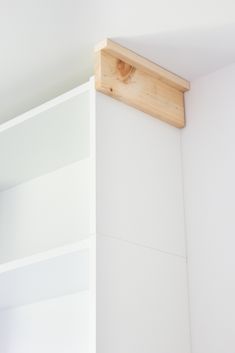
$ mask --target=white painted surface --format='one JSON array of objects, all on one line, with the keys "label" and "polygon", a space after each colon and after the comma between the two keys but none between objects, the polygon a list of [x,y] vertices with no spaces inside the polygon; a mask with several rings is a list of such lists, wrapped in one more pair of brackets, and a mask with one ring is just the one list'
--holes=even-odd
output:
[{"label": "white painted surface", "polygon": [[234,183],[235,177],[235,165],[234,161],[235,141],[234,137],[235,125],[234,115],[235,113],[234,102],[235,64],[193,82],[191,90],[186,98],[187,126],[183,133],[183,145],[185,192],[189,266],[192,337],[193,353],[235,353],[235,307],[234,303],[235,293],[235,258],[234,253],[235,241],[234,237],[235,227],[234,207],[235,191]]},{"label": "white painted surface", "polygon": [[90,162],[88,158],[60,169],[54,172],[35,179],[8,190],[0,193],[0,232],[1,236],[0,259],[1,263],[45,251],[52,248],[74,242],[87,236],[90,234],[90,177],[89,173],[90,167]]},{"label": "white painted surface", "polygon": [[[93,307],[95,290],[94,258],[94,250],[90,253],[91,240],[87,238],[94,229],[94,196],[90,194],[94,181],[94,147],[90,157],[91,135],[90,120],[90,83],[23,115],[0,127],[0,162],[2,170],[0,178],[0,236],[1,240],[0,255],[0,330],[0,351],[7,353],[55,352],[59,353],[72,352],[91,353],[94,346],[95,307]],[[55,247],[68,245],[59,249]],[[88,292],[90,285],[92,289]]]},{"label": "white painted surface", "polygon": [[0,191],[4,190],[31,179],[53,171],[64,166],[88,157],[90,144],[89,137],[89,111],[90,107],[89,102],[89,93],[88,88],[80,94],[78,89],[68,93],[28,113],[0,126],[0,163],[1,167],[0,180]]},{"label": "white painted surface", "polygon": [[[89,262],[89,278],[84,273],[84,280],[88,279],[91,290],[89,294],[89,343],[90,351],[95,353],[95,337],[97,333],[97,353],[118,353],[122,352],[135,353],[150,352],[173,353],[190,353],[189,336],[184,227],[180,143],[180,131],[114,100],[91,90],[90,99],[91,107],[89,141],[90,157],[2,192],[0,196],[0,227],[1,241],[0,258],[1,262],[17,259],[79,240],[98,230],[97,249],[94,243]],[[6,287],[14,283],[16,291],[20,281],[23,289],[18,291],[19,297],[7,295],[9,288],[3,291],[3,306],[16,305],[67,293],[60,285],[60,265],[51,266],[45,261],[10,272],[10,277],[2,284]],[[32,345],[42,339],[41,351],[63,352],[63,344],[57,349],[53,334],[51,340],[43,340],[44,331],[33,334],[28,345],[25,336],[29,327],[23,311],[22,317],[12,323],[26,330],[16,334],[16,344],[8,353],[15,353],[15,347],[22,347],[22,353],[34,350]],[[38,285],[40,278],[51,284],[53,274],[58,280],[58,289],[56,294],[49,285],[44,286],[49,292],[40,291],[39,295],[32,284]],[[87,288],[83,283],[79,289],[72,281],[72,291]],[[40,326],[47,317],[38,320],[36,315],[34,324]],[[72,268],[83,267],[78,264],[71,264]],[[67,342],[66,353],[70,347]]]},{"label": "white painted surface", "polygon": [[[234,31],[229,40],[222,28],[219,32],[215,29],[221,24],[234,23],[234,2],[230,0],[199,0],[193,2],[186,0],[171,0],[163,1],[147,0],[143,1],[123,0],[116,2],[108,0],[93,1],[61,0],[41,0],[39,6],[37,0],[21,0],[20,2],[14,1],[1,1],[0,22],[1,62],[0,71],[0,121],[6,120],[76,86],[78,84],[86,81],[93,72],[93,47],[96,42],[107,37],[146,36],[143,42],[139,41],[138,47],[143,51],[146,45],[152,49],[157,48],[154,58],[157,62],[164,54],[171,67],[176,62],[175,57],[180,58],[178,64],[180,69],[191,67],[191,72],[202,66],[202,57],[205,62],[204,68],[210,61],[214,65],[221,61],[221,49],[225,49],[227,56],[224,60],[228,60],[234,37]],[[183,33],[178,35],[182,38],[187,37],[191,26],[197,27],[193,30],[198,33],[198,38],[192,37],[191,41],[186,40],[179,53],[178,47],[181,43],[177,38],[177,29],[181,29]],[[211,48],[211,42],[216,43],[219,50],[203,52],[199,40],[204,40],[208,27],[212,35],[204,41],[206,47]],[[165,41],[165,45],[160,45],[166,34],[161,32],[164,28],[170,28],[172,33],[176,36],[175,41]],[[152,39],[152,34],[159,34],[160,38]],[[195,56],[190,55],[191,51],[196,52]],[[202,31],[203,23],[206,27]],[[223,38],[221,42],[221,32]]]},{"label": "white painted surface", "polygon": [[0,351],[6,353],[70,353],[89,353],[89,293],[85,291],[77,294],[67,296],[13,309],[0,311]]},{"label": "white painted surface", "polygon": [[108,237],[98,236],[97,243],[97,353],[118,353],[122,352],[135,353],[154,353],[158,352],[165,353],[190,353],[186,276],[186,261],[181,257],[165,254],[120,240]]},{"label": "white painted surface", "polygon": [[180,131],[98,92],[96,98],[96,193],[97,217],[96,294],[97,353],[116,353],[125,352],[132,353],[155,352],[168,353],[190,353],[190,343],[185,250],[185,243]]},{"label": "white painted surface", "polygon": [[163,251],[185,256],[185,245],[181,165],[180,140],[180,131],[145,114],[100,93],[96,94],[97,130],[97,163],[97,233],[115,237],[146,246],[155,248]]},{"label": "white painted surface", "polygon": [[235,22],[225,25],[218,23],[211,27],[208,22],[205,26],[198,25],[185,28],[183,23],[181,27],[150,34],[142,33],[141,35],[120,37],[117,39],[119,43],[160,65],[191,81],[198,77],[207,74],[227,65],[232,64],[235,60],[235,47],[227,44],[232,42],[235,35]]},{"label": "white painted surface", "polygon": [[50,298],[57,297],[85,290],[89,288],[89,278],[90,272],[89,263],[91,254],[89,253],[91,240],[87,239],[76,244],[65,247],[54,249],[50,251],[7,263],[0,266],[0,309],[25,305]]}]

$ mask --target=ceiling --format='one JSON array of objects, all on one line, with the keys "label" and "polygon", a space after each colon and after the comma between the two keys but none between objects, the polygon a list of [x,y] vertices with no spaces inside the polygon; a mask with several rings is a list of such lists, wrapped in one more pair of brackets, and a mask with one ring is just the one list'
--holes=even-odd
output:
[{"label": "ceiling", "polygon": [[0,107],[0,123],[28,110],[86,81],[93,73],[93,46],[100,40],[109,37],[182,76],[191,79],[231,63],[235,60],[235,48],[233,44],[235,36],[235,14],[233,1],[229,0],[217,1],[216,6],[214,0],[166,0],[162,1],[152,0],[137,1],[131,0],[120,0],[116,2],[112,0],[87,1],[75,0],[0,0]]}]

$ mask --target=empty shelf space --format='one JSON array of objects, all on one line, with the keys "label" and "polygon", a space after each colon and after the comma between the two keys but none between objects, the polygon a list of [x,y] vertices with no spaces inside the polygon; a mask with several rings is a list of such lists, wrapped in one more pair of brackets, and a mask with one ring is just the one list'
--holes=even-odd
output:
[{"label": "empty shelf space", "polygon": [[89,137],[90,132],[89,125],[90,104],[89,97],[89,83],[65,94],[26,113],[4,124],[0,125],[0,162],[1,166],[0,185],[0,191],[7,189],[23,182],[48,173],[64,166],[85,158],[89,156],[89,148],[90,144]]},{"label": "empty shelf space", "polygon": [[81,291],[89,289],[89,253],[90,245],[92,240],[89,238],[78,243],[48,251],[44,253],[38,254],[25,258],[6,263],[0,266],[0,309],[19,306],[28,304]]}]

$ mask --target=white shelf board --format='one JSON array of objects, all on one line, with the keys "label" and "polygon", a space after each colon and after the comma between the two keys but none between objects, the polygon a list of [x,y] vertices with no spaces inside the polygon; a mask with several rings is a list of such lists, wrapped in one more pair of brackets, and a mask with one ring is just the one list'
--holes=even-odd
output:
[{"label": "white shelf board", "polygon": [[21,259],[6,263],[0,266],[0,309],[25,305],[51,298],[62,296],[89,289],[89,252],[92,239],[88,238],[77,243],[62,247]]},{"label": "white shelf board", "polygon": [[89,156],[89,135],[90,97],[89,93],[90,83],[77,88],[18,117],[4,124],[0,125],[0,163],[1,167],[0,180],[0,191],[7,189],[23,182],[45,174]]}]

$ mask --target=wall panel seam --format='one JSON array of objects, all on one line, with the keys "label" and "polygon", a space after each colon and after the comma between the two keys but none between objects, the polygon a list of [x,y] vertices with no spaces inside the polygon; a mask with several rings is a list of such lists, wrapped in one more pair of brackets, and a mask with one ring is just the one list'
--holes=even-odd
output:
[{"label": "wall panel seam", "polygon": [[97,236],[100,236],[117,240],[127,243],[131,245],[147,249],[163,254],[175,257],[184,260],[186,263],[186,257],[182,255],[168,251],[167,251],[157,248],[147,245],[141,243],[128,240],[115,236],[110,235],[99,232],[97,232]]}]

